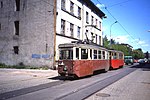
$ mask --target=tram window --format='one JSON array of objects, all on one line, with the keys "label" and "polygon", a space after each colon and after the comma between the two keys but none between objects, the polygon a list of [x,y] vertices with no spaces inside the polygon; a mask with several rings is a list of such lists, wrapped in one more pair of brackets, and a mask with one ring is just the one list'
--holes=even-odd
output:
[{"label": "tram window", "polygon": [[94,59],[97,59],[97,50],[94,50]]},{"label": "tram window", "polygon": [[114,53],[114,59],[117,59],[117,53]]},{"label": "tram window", "polygon": [[98,51],[98,59],[101,59],[101,51]]},{"label": "tram window", "polygon": [[73,50],[60,50],[60,55],[59,59],[62,59],[60,60],[65,59],[73,59]]},{"label": "tram window", "polygon": [[119,55],[119,59],[123,59],[123,56],[121,52]]},{"label": "tram window", "polygon": [[90,49],[90,57],[92,60],[92,49]]},{"label": "tram window", "polygon": [[105,51],[103,51],[103,59],[105,59]]},{"label": "tram window", "polygon": [[81,59],[88,59],[88,49],[81,49]]},{"label": "tram window", "polygon": [[79,48],[76,48],[76,59],[79,59]]}]

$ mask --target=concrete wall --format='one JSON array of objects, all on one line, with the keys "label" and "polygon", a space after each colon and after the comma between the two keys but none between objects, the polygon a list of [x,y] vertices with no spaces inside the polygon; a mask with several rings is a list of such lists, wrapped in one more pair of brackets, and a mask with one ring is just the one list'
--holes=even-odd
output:
[{"label": "concrete wall", "polygon": [[[20,0],[20,11],[15,11],[16,7],[15,4],[16,4],[15,0],[0,0],[3,4],[3,7],[0,8],[0,22],[1,26],[0,35],[0,63],[4,63],[8,65],[16,65],[20,63],[22,63],[26,65],[35,66],[47,66],[51,67],[53,66],[54,48],[54,16],[53,12],[54,6],[54,0]],[[19,21],[19,35],[15,35],[15,26],[14,21]],[[18,54],[14,54],[14,46],[18,46],[19,50]]]}]

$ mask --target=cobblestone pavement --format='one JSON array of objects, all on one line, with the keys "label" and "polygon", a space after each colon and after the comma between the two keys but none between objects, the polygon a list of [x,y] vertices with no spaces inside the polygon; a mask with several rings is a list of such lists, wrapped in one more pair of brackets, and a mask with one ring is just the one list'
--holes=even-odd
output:
[{"label": "cobblestone pavement", "polygon": [[111,85],[96,93],[84,100],[150,100],[150,64],[148,65],[143,66],[143,68],[140,68],[135,71],[132,73],[130,73],[130,74]]},{"label": "cobblestone pavement", "polygon": [[58,76],[57,71],[58,70],[39,70],[23,69],[0,69],[0,93],[8,92],[11,91],[20,89],[34,86],[47,83],[55,81],[56,81],[58,80],[54,80],[50,79],[50,78]]}]

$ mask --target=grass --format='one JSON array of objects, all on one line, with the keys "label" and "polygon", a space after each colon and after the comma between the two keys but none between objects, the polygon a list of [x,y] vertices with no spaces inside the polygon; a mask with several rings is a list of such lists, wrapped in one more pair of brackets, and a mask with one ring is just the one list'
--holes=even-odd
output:
[{"label": "grass", "polygon": [[21,64],[17,65],[11,65],[13,66],[9,65],[6,65],[2,63],[0,63],[0,68],[8,68],[21,69],[37,69],[46,70],[50,69],[46,66],[40,67],[26,66]]}]

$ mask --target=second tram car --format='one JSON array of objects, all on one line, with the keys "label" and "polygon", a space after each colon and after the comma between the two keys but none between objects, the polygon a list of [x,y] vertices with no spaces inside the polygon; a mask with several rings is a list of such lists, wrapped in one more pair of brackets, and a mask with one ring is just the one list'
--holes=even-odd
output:
[{"label": "second tram car", "polygon": [[124,53],[120,51],[114,50],[109,50],[109,55],[110,59],[109,57],[110,61],[109,64],[110,62],[110,69],[115,69],[120,68],[124,66]]},{"label": "second tram car", "polygon": [[106,48],[95,45],[85,44],[71,43],[67,43],[65,44],[61,44],[59,45],[59,49],[60,55],[59,53],[58,69],[58,73],[62,76],[70,76],[74,77],[75,76],[80,77],[89,76],[87,75],[92,75],[94,71],[100,70],[103,69],[106,71],[108,71],[110,66],[109,63],[109,52]]}]

